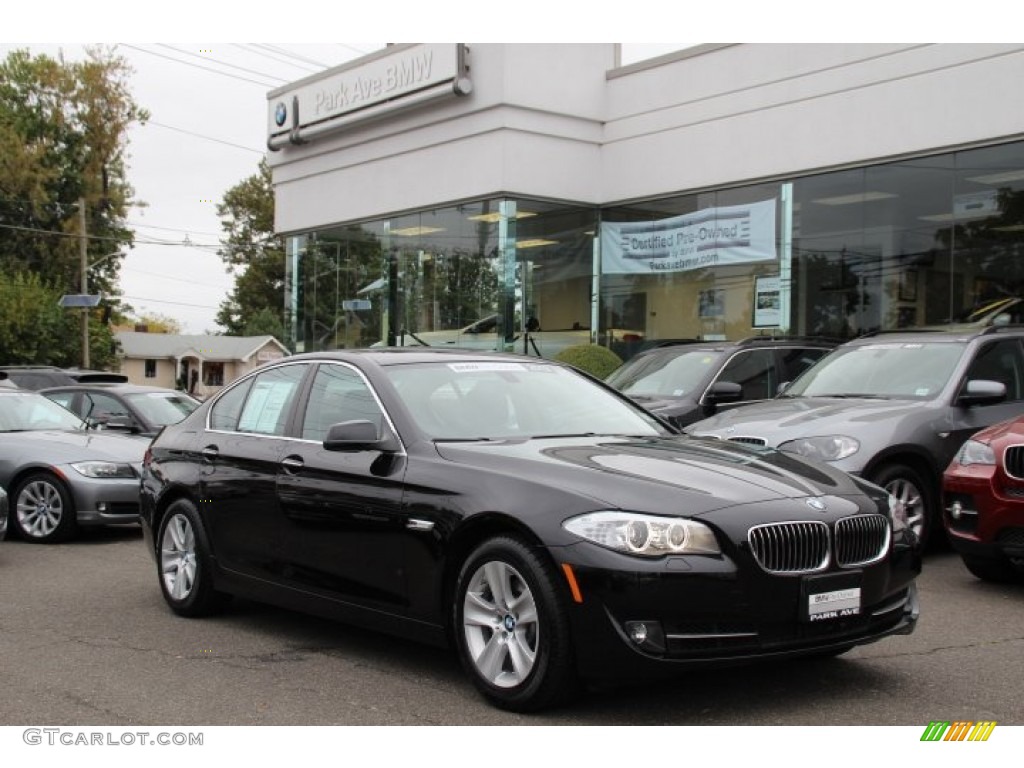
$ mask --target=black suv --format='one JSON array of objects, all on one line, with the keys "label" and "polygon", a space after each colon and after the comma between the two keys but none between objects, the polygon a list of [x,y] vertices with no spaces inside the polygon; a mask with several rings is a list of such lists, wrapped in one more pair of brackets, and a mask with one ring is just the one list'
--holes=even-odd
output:
[{"label": "black suv", "polygon": [[836,346],[834,342],[821,339],[765,336],[731,342],[681,341],[639,353],[608,376],[606,382],[649,410],[680,428],[714,414],[723,405],[733,406],[771,398],[777,394],[780,384],[792,381]]},{"label": "black suv", "polygon": [[20,366],[0,366],[0,380],[10,381],[20,389],[37,390],[57,386],[99,382],[124,383],[129,380],[126,375],[115,373],[82,369],[64,369],[53,366],[37,365],[24,365]]},{"label": "black suv", "polygon": [[1024,410],[1024,326],[997,326],[973,331],[914,331],[881,333],[847,342],[804,374],[774,400],[724,412],[686,428],[688,433],[771,447],[822,460],[888,489],[904,506],[908,524],[924,542],[939,520],[941,476],[964,442],[978,430],[1016,416]]}]

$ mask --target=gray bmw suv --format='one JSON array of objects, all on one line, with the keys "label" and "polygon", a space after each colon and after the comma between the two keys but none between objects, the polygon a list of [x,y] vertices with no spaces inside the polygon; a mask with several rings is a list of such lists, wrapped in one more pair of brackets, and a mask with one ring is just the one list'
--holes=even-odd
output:
[{"label": "gray bmw suv", "polygon": [[897,332],[864,337],[842,345],[803,374],[774,399],[724,412],[686,427],[687,433],[773,447],[822,460],[876,483],[893,493],[905,506],[909,526],[917,533],[923,546],[939,518],[941,475],[964,441],[976,431],[1024,412],[1024,327],[993,327],[973,332]]}]

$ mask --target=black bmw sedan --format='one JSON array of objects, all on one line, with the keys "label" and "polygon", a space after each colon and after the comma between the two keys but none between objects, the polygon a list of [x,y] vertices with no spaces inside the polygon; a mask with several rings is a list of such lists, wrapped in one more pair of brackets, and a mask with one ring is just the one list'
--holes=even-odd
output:
[{"label": "black bmw sedan", "polygon": [[410,349],[314,353],[286,358],[251,373],[157,436],[147,453],[142,482],[143,525],[165,600],[178,615],[199,616],[221,609],[234,594],[455,648],[468,674],[482,694],[500,708],[531,711],[563,701],[579,682],[664,674],[696,665],[721,665],[798,656],[829,656],[886,636],[912,632],[919,612],[915,584],[921,563],[899,501],[874,485],[830,467],[770,449],[682,436],[610,388],[560,364],[516,355]]}]

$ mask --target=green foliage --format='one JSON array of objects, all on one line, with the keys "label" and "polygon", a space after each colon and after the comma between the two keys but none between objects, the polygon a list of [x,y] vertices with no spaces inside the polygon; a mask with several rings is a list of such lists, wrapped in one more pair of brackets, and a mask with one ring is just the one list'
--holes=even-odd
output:
[{"label": "green foliage", "polygon": [[270,335],[283,342],[285,335],[280,313],[265,307],[250,316],[242,331],[242,336],[255,336]]},{"label": "green foliage", "polygon": [[281,339],[284,299],[285,260],[282,239],[274,234],[274,199],[269,166],[264,158],[260,163],[256,174],[243,180],[226,192],[222,202],[217,207],[217,213],[221,217],[223,233],[219,255],[235,277],[235,286],[228,298],[221,305],[215,321],[230,335],[249,335],[245,329],[255,322],[261,327],[266,327],[268,313],[277,318],[276,336]]},{"label": "green foliage", "polygon": [[605,378],[613,371],[622,364],[621,358],[615,353],[603,346],[587,344],[571,346],[564,349],[557,354],[554,359],[568,364],[601,379]]},{"label": "green foliage", "polygon": [[[3,317],[13,319],[16,325],[3,328],[4,342],[0,349],[0,362],[78,364],[81,360],[81,335],[76,330],[80,315],[57,308],[59,296],[81,291],[79,199],[85,200],[89,293],[115,294],[120,258],[103,258],[131,246],[132,234],[126,225],[126,212],[133,203],[133,190],[126,178],[127,133],[132,124],[145,122],[149,115],[135,104],[128,87],[130,70],[126,62],[109,51],[91,47],[86,61],[70,62],[43,55],[34,57],[24,50],[12,51],[0,64],[0,226],[0,262],[8,288],[31,272],[40,278],[37,283],[22,285],[31,294],[30,305],[47,295],[44,302],[17,316],[8,302],[0,310]],[[95,367],[111,359],[110,335],[102,326],[100,309],[91,326],[91,364]],[[37,340],[20,336],[22,327],[31,329],[30,317],[41,323]],[[54,322],[67,332],[50,336]],[[118,301],[107,302],[116,313]]]},{"label": "green foliage", "polygon": [[[9,365],[38,364],[66,367],[81,364],[80,311],[68,311],[57,305],[64,291],[43,282],[39,275],[27,272],[7,272],[0,269],[0,362]],[[116,359],[114,352],[112,335],[107,325],[94,312],[90,314],[90,366],[101,369],[112,367]]]}]

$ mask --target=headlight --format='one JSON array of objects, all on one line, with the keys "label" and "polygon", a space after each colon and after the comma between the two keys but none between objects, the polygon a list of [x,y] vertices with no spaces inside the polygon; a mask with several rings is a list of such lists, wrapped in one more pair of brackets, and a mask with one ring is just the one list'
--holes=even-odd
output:
[{"label": "headlight", "polygon": [[130,464],[101,461],[88,461],[71,464],[72,468],[84,476],[92,478],[108,479],[111,478],[135,478],[136,474]]},{"label": "headlight", "polygon": [[783,443],[778,446],[780,450],[811,458],[829,462],[836,461],[849,457],[859,450],[859,441],[851,437],[838,435],[832,436],[801,438]]},{"label": "headlight", "polygon": [[960,464],[965,466],[974,465],[995,465],[995,455],[990,445],[973,440],[967,440],[959,451],[956,457],[956,461]]},{"label": "headlight", "polygon": [[710,528],[691,519],[658,517],[636,513],[611,511],[602,511],[587,514],[565,521],[562,526],[570,532],[596,544],[624,553],[648,557],[658,557],[668,554],[720,554],[720,549]]},{"label": "headlight", "polygon": [[893,536],[898,535],[906,528],[908,522],[906,508],[903,502],[893,495],[888,493],[888,503]]}]

